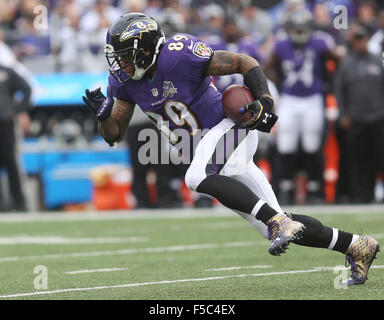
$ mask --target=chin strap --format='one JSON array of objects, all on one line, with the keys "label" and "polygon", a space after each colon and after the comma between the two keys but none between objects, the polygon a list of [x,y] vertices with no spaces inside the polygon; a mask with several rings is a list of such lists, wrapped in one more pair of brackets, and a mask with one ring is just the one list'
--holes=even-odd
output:
[{"label": "chin strap", "polygon": [[[152,61],[148,67],[144,69],[142,68],[138,68],[135,62],[134,66],[135,68],[135,73],[133,77],[131,78],[134,80],[140,80],[149,69],[150,68],[155,64],[157,57],[160,51],[160,48],[165,41],[165,37],[163,33],[162,37],[160,37],[156,45],[155,50]],[[137,44],[135,41],[135,49],[137,48]]]}]

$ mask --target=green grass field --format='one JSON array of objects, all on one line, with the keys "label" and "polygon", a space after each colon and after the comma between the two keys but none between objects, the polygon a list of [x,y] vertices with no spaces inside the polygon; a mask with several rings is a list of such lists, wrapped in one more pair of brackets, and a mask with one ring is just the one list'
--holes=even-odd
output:
[{"label": "green grass field", "polygon": [[[278,257],[270,256],[267,251],[270,242],[263,238],[245,221],[234,213],[222,210],[184,210],[180,211],[149,211],[118,213],[78,213],[74,214],[54,213],[0,216],[0,299],[52,299],[56,300],[75,299],[176,300],[287,300],[384,299],[384,257],[379,253],[370,271],[366,285],[337,290],[334,285],[346,270],[334,273],[334,267],[343,266],[345,257],[339,253],[323,249],[314,249],[292,245],[285,255]],[[373,235],[381,243],[384,236],[384,207],[377,206],[357,207],[296,207],[295,213],[309,214],[318,218],[325,224],[351,232]]]}]

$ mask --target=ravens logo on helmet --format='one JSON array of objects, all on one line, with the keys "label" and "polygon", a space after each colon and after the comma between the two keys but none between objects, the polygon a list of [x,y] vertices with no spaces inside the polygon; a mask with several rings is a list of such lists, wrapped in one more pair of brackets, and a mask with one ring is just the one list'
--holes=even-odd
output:
[{"label": "ravens logo on helmet", "polygon": [[121,83],[127,82],[129,79],[140,80],[148,70],[155,63],[161,47],[165,40],[164,34],[156,20],[147,14],[139,13],[130,13],[123,16],[110,27],[107,34],[104,52],[108,62],[110,74]]}]

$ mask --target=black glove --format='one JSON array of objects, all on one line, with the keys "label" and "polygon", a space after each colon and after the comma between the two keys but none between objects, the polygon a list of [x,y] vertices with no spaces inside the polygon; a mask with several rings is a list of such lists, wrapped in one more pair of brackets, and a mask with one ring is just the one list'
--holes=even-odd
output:
[{"label": "black glove", "polygon": [[101,91],[100,87],[90,92],[87,88],[85,92],[86,96],[82,97],[86,105],[96,116],[99,121],[102,121],[107,119],[110,115],[112,110],[113,102],[114,102],[112,98],[106,97],[105,97]]},{"label": "black glove", "polygon": [[264,97],[260,97],[259,99],[251,102],[238,110],[241,115],[248,111],[252,113],[252,118],[249,120],[240,124],[244,128],[251,130],[256,129],[260,131],[269,133],[276,122],[278,118],[278,116],[274,114],[271,110],[273,106],[273,102],[268,98]]}]

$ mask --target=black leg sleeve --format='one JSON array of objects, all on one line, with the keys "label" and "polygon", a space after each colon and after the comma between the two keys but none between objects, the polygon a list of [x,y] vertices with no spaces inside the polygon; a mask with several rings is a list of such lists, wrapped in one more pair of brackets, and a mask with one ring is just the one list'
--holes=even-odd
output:
[{"label": "black leg sleeve", "polygon": [[[327,226],[325,226],[318,220],[310,216],[293,214],[287,214],[295,221],[300,222],[304,224],[306,228],[301,239],[293,241],[296,244],[304,246],[322,248],[328,248],[332,250],[337,251],[344,254],[347,250],[351,243],[353,236],[351,233],[342,231],[338,229],[333,229]],[[330,246],[332,239],[334,243],[331,248]],[[334,231],[336,232],[334,236]]]},{"label": "black leg sleeve", "polygon": [[300,222],[305,225],[305,230],[301,239],[293,241],[293,243],[304,246],[313,247],[324,248],[328,248],[332,240],[333,234],[332,228],[325,226],[317,219],[309,216],[303,215],[291,214],[292,220]]},{"label": "black leg sleeve", "polygon": [[218,200],[225,206],[231,209],[238,210],[250,214],[258,201],[260,200],[246,185],[239,181],[233,178],[217,174],[213,174],[208,176],[203,180],[197,188],[196,191],[201,193],[205,193],[210,195],[214,197]]}]

